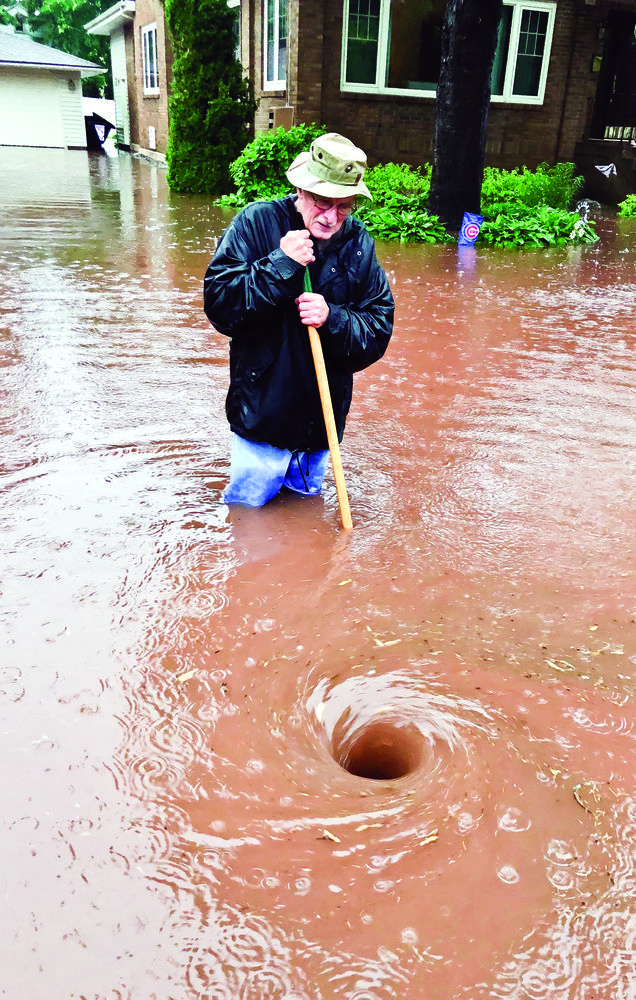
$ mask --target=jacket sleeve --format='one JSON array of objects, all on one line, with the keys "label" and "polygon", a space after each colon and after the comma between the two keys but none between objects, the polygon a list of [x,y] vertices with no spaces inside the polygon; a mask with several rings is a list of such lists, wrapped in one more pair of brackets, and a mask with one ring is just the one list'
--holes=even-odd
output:
[{"label": "jacket sleeve", "polygon": [[204,309],[208,318],[218,332],[234,338],[255,331],[260,321],[289,305],[302,289],[303,268],[276,246],[268,252],[264,252],[267,244],[274,241],[270,230],[266,238],[264,229],[238,215],[226,232],[207,270],[204,281]]},{"label": "jacket sleeve", "polygon": [[393,329],[394,301],[385,272],[378,262],[372,247],[369,266],[362,280],[357,284],[359,298],[354,294],[352,302],[339,305],[329,303],[330,313],[327,322],[319,331],[326,358],[346,374],[363,370],[381,358],[387,349]]}]

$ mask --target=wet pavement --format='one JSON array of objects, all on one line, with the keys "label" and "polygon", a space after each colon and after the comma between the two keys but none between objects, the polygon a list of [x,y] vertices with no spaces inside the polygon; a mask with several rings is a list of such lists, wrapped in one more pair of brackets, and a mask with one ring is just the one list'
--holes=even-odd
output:
[{"label": "wet pavement", "polygon": [[321,498],[281,497],[261,511],[223,506],[230,440],[222,409],[227,385],[227,342],[211,330],[201,308],[202,275],[230,214],[202,198],[171,195],[162,167],[129,157],[0,148],[0,284],[2,291],[0,736],[3,760],[0,992],[13,1000],[336,1000],[603,1000],[636,998],[635,947],[636,767],[636,494],[636,223],[601,214],[596,246],[524,253],[378,244],[397,301],[396,328],[386,359],[358,376],[342,455],[355,529],[342,533],[331,474]]}]

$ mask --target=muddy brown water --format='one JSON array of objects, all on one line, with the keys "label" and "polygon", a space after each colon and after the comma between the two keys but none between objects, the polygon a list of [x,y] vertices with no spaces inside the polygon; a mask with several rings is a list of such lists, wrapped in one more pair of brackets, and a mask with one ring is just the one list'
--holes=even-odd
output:
[{"label": "muddy brown water", "polygon": [[0,990],[13,1000],[456,1000],[607,1000],[636,998],[636,796],[636,594],[634,541],[636,533],[636,224],[601,215],[597,246],[520,254],[446,247],[378,245],[398,302],[395,334],[386,359],[359,376],[342,452],[355,530],[342,533],[332,477],[321,498],[282,497],[261,511],[224,507],[219,498],[228,474],[229,436],[223,415],[228,345],[211,331],[201,311],[201,279],[218,236],[231,217],[203,199],[170,195],[162,168],[130,157],[5,149],[0,151],[2,569],[0,703],[2,757]]}]

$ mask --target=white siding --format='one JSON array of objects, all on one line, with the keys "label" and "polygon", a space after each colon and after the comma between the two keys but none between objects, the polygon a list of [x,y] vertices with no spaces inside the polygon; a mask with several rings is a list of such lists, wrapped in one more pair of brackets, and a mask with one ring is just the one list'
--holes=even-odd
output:
[{"label": "white siding", "polygon": [[[60,77],[60,104],[65,144],[67,148],[86,148],[86,132],[85,128],[80,74],[76,73],[73,77]],[[72,82],[73,88],[69,87]]]},{"label": "white siding", "polygon": [[60,77],[47,71],[31,71],[2,68],[0,72],[0,145],[57,147],[62,148],[66,147],[60,103]]},{"label": "white siding", "polygon": [[111,60],[113,80],[113,93],[116,109],[116,117],[117,137],[119,142],[129,147],[131,141],[128,96],[125,39],[123,28],[119,28],[111,34]]}]

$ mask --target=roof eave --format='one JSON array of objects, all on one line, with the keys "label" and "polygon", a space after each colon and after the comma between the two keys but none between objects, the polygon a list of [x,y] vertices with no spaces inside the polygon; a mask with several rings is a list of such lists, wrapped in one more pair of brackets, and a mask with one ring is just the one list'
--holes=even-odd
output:
[{"label": "roof eave", "polygon": [[67,65],[45,63],[8,61],[9,60],[1,60],[0,65],[15,69],[34,70],[46,70],[67,75],[70,73],[79,73],[82,79],[105,73],[106,69],[96,64],[80,65],[67,64]]},{"label": "roof eave", "polygon": [[99,35],[110,35],[125,24],[130,22],[134,19],[135,11],[135,0],[120,0],[116,4],[104,11],[95,18],[84,25],[85,30],[90,34]]}]

